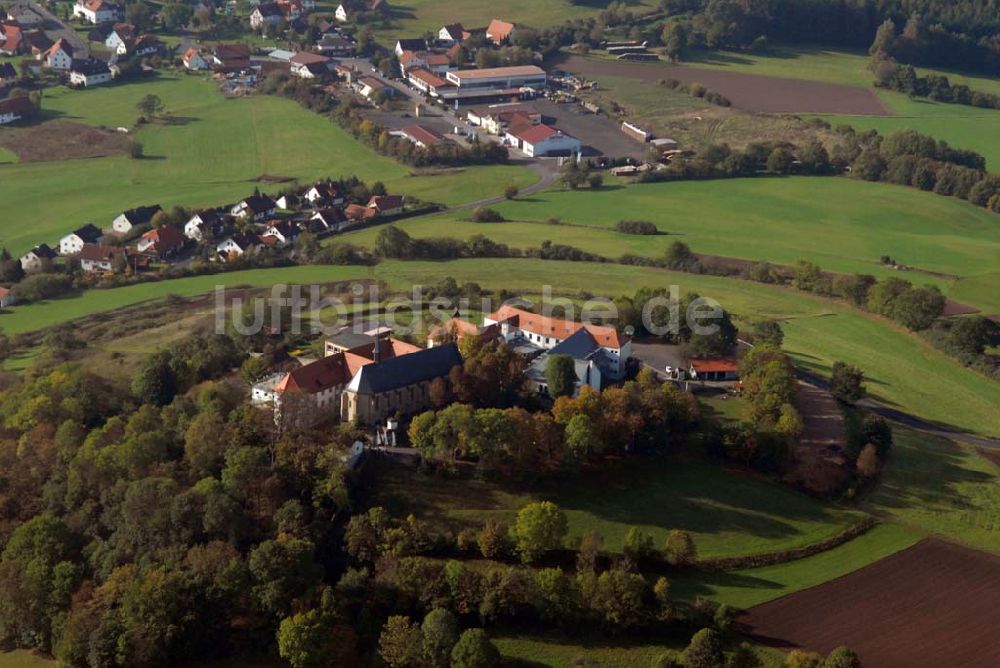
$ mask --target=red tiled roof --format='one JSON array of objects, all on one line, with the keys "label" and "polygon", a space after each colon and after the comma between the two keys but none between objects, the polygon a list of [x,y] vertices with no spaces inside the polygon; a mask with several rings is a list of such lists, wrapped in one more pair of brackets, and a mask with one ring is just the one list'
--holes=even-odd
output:
[{"label": "red tiled roof", "polygon": [[125,248],[95,244],[85,244],[82,248],[79,254],[79,259],[100,262],[112,261],[119,255],[125,253]]},{"label": "red tiled roof", "polygon": [[353,221],[361,221],[370,219],[377,216],[377,211],[371,208],[352,203],[347,206],[344,211],[347,218]]},{"label": "red tiled roof", "polygon": [[331,61],[328,57],[307,52],[297,52],[290,60],[290,62],[301,65],[326,64]]},{"label": "red tiled roof", "polygon": [[550,126],[541,124],[533,125],[519,126],[511,133],[520,140],[529,144],[535,144],[556,135],[560,133],[560,131]]},{"label": "red tiled roof", "polygon": [[450,57],[446,54],[435,54],[425,54],[422,58],[429,66],[445,66],[450,64]]},{"label": "red tiled roof", "polygon": [[[359,364],[356,360],[349,361],[344,353],[339,353],[315,361],[290,372],[275,386],[275,390],[280,393],[288,391],[299,391],[314,394],[349,382],[357,370],[351,366],[359,368],[364,364]],[[368,359],[362,363],[371,363]]]},{"label": "red tiled roof", "polygon": [[738,364],[734,358],[708,358],[706,359],[690,359],[690,367],[697,373],[738,372]]},{"label": "red tiled roof", "polygon": [[442,340],[454,336],[458,339],[474,336],[490,339],[498,339],[500,335],[498,326],[494,324],[482,327],[468,321],[457,318],[451,318],[449,321],[432,329],[430,333],[431,338],[437,340]]},{"label": "red tiled roof", "polygon": [[163,252],[185,244],[186,239],[182,233],[172,226],[164,225],[162,227],[150,230],[143,234],[141,238],[153,242],[157,251]]},{"label": "red tiled roof", "polygon": [[401,208],[403,205],[403,197],[398,195],[383,195],[381,196],[372,196],[368,204],[368,208],[374,208],[383,211],[391,209]]},{"label": "red tiled roof", "polygon": [[[420,347],[397,339],[389,338],[379,340],[379,354],[382,361],[392,358],[399,357],[423,350]],[[354,355],[369,361],[374,360],[374,342],[347,350],[347,354]]]},{"label": "red tiled roof", "polygon": [[515,26],[511,23],[497,19],[493,19],[487,28],[486,33],[496,44],[505,40],[509,37]]},{"label": "red tiled roof", "polygon": [[417,141],[427,146],[431,146],[439,143],[445,140],[444,136],[430,128],[418,124],[414,124],[402,128],[402,132],[413,141]]},{"label": "red tiled roof", "polygon": [[447,85],[447,81],[437,76],[428,70],[421,68],[415,68],[407,72],[407,77],[415,78],[434,88],[441,87]]},{"label": "red tiled roof", "polygon": [[585,324],[566,320],[547,317],[529,312],[515,307],[505,305],[488,317],[498,322],[508,321],[518,328],[538,335],[552,337],[564,340],[582,328],[587,330],[601,346],[619,348],[626,342],[630,340],[628,336],[619,332],[613,327]]}]

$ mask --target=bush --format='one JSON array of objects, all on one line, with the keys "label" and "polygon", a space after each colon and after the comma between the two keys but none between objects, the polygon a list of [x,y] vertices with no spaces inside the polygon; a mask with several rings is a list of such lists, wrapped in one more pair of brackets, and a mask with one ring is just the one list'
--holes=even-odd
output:
[{"label": "bush", "polygon": [[505,218],[500,213],[493,209],[485,207],[481,207],[474,210],[471,218],[472,222],[487,223],[505,222]]},{"label": "bush", "polygon": [[857,367],[837,360],[832,367],[830,390],[834,397],[840,401],[849,404],[853,404],[862,398],[865,393],[865,388],[863,383],[864,377],[863,371]]},{"label": "bush", "polygon": [[17,285],[16,292],[18,299],[24,302],[35,302],[53,298],[67,294],[72,289],[72,285],[68,277],[61,274],[40,273],[27,276]]},{"label": "bush", "polygon": [[658,235],[659,231],[656,225],[652,222],[639,220],[620,220],[615,227],[616,231],[627,234],[640,235]]}]

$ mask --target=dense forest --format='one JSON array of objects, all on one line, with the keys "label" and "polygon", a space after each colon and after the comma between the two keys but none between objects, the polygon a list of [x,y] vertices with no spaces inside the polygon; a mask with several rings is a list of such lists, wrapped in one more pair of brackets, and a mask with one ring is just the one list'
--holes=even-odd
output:
[{"label": "dense forest", "polygon": [[1000,72],[1000,2],[996,0],[968,0],[953,2],[938,0],[665,0],[664,7],[670,14],[689,14],[690,20],[689,45],[716,48],[762,48],[769,42],[806,43],[863,48],[871,45],[881,24],[888,19],[903,29],[897,50],[891,55],[908,64],[930,67],[951,67],[995,74]]}]

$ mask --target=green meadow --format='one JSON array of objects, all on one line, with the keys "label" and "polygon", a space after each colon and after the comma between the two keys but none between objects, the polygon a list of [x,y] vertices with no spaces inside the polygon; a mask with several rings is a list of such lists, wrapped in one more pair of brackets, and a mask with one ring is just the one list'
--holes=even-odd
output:
[{"label": "green meadow", "polygon": [[416,262],[386,261],[374,267],[297,267],[249,271],[197,277],[85,292],[81,295],[40,304],[12,307],[0,316],[0,329],[9,334],[31,331],[90,315],[176,294],[184,296],[211,292],[216,285],[262,287],[278,283],[322,283],[369,277],[384,280],[394,289],[408,291],[413,284],[434,285],[447,275],[460,282],[476,282],[490,290],[505,289],[527,295],[540,295],[544,285],[551,285],[555,294],[576,297],[586,294],[612,297],[634,293],[639,286],[679,286],[681,293],[692,291],[718,300],[743,324],[764,319],[779,319],[785,332],[785,348],[804,366],[825,374],[836,360],[856,364],[865,371],[870,394],[890,404],[935,422],[986,435],[1000,436],[1000,385],[959,365],[917,337],[883,319],[859,311],[834,300],[819,298],[792,290],[738,280],[622,265],[511,259],[481,259],[446,262]]},{"label": "green meadow", "polygon": [[335,178],[355,175],[370,182],[380,179],[396,192],[450,205],[496,194],[510,181],[525,187],[537,178],[523,166],[477,167],[434,175],[412,176],[408,168],[365,147],[331,121],[306,110],[290,100],[267,96],[229,99],[220,94],[212,82],[194,75],[162,74],[155,79],[82,91],[55,89],[45,95],[42,108],[52,116],[71,121],[109,127],[131,127],[137,116],[134,104],[147,93],[160,96],[174,121],[167,123],[156,122],[142,126],[132,134],[143,145],[146,157],[138,161],[119,156],[79,160],[0,164],[0,201],[18,201],[19,216],[0,224],[0,242],[17,254],[40,242],[52,243],[65,233],[89,221],[105,228],[118,213],[133,206],[153,203],[199,207],[220,205],[250,194],[256,186],[265,191],[278,190],[282,186],[256,181],[263,176],[295,179],[305,182],[327,176]]},{"label": "green meadow", "polygon": [[[804,258],[832,271],[902,277],[917,284],[934,283],[950,296],[991,313],[1000,312],[1000,270],[1000,217],[961,201],[906,188],[833,177],[795,177],[609,186],[599,191],[548,191],[495,207],[512,223],[486,224],[469,222],[454,214],[406,220],[398,225],[416,237],[485,235],[516,248],[538,247],[545,239],[615,258],[627,253],[650,257],[660,256],[673,241],[685,241],[695,252],[791,265]],[[654,236],[627,235],[612,228],[621,219],[651,220],[664,234]],[[883,254],[916,269],[958,276],[955,280],[917,271],[903,272],[883,267],[878,260]],[[379,230],[369,229],[348,237],[358,243],[370,244]],[[547,224],[554,217],[567,225]]]},{"label": "green meadow", "polygon": [[570,540],[596,530],[603,537],[605,551],[621,552],[627,531],[635,525],[651,536],[659,549],[672,529],[688,530],[696,542],[699,558],[710,558],[749,555],[810,545],[827,538],[859,521],[864,514],[824,503],[775,483],[765,482],[753,476],[729,474],[714,464],[672,458],[660,460],[610,462],[569,478],[519,485],[513,482],[427,476],[408,468],[389,466],[379,468],[379,483],[370,504],[384,506],[393,516],[402,517],[412,513],[446,529],[480,528],[486,519],[500,519],[512,525],[520,508],[537,500],[552,500],[567,513]]}]

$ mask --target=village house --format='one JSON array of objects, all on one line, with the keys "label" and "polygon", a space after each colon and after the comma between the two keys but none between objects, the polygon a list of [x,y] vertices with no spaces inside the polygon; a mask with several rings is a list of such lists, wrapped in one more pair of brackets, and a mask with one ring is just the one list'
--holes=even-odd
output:
[{"label": "village house", "polygon": [[134,25],[127,23],[115,23],[104,41],[105,46],[112,51],[117,51],[120,46],[133,39],[137,34],[137,30]]},{"label": "village house", "polygon": [[127,249],[121,247],[92,244],[87,243],[79,250],[79,258],[82,271],[86,273],[102,273],[114,271],[115,263],[121,258],[124,263],[128,261]]},{"label": "village house", "polygon": [[141,206],[125,211],[115,218],[112,223],[112,228],[114,232],[124,235],[131,231],[134,226],[150,224],[154,216],[163,210],[159,205],[153,205],[151,206]]},{"label": "village house", "polygon": [[413,52],[419,52],[426,51],[428,47],[427,41],[423,38],[401,38],[403,39],[398,39],[394,48],[394,52],[397,58],[402,57],[404,53],[408,51]]},{"label": "village house", "polygon": [[80,252],[85,244],[95,244],[100,240],[103,235],[102,231],[92,224],[87,224],[82,227],[61,238],[59,246],[59,254],[65,256],[72,255]]},{"label": "village house", "polygon": [[354,55],[356,47],[355,42],[346,36],[338,32],[324,33],[317,42],[315,46],[316,51],[328,57],[342,58]]},{"label": "village house", "polygon": [[486,30],[486,38],[495,44],[494,45],[500,46],[506,44],[510,39],[515,30],[515,24],[497,19],[492,19]]},{"label": "village house", "polygon": [[0,287],[0,308],[5,308],[14,305],[16,301],[16,296],[12,290],[4,287]]},{"label": "village house", "polygon": [[423,68],[413,68],[407,71],[407,80],[412,87],[420,91],[434,96],[439,95],[442,89],[452,86],[448,81]]},{"label": "village house", "polygon": [[158,228],[150,230],[143,234],[137,244],[137,251],[148,255],[152,255],[162,260],[173,256],[183,250],[187,240],[185,236],[173,226],[165,225]]},{"label": "village house", "polygon": [[73,10],[73,16],[81,19],[95,25],[119,21],[123,18],[124,12],[120,6],[103,0],[76,0]]},{"label": "village house", "polygon": [[340,231],[347,227],[347,218],[342,209],[338,207],[327,207],[317,211],[309,218],[309,229],[313,231]]},{"label": "village house", "polygon": [[25,51],[37,59],[41,59],[46,52],[50,49],[53,43],[41,29],[22,32],[22,39],[26,47]]},{"label": "village house", "polygon": [[22,55],[25,51],[27,46],[24,40],[22,28],[18,23],[11,21],[0,22],[0,55],[11,56]]},{"label": "village house", "polygon": [[438,76],[444,75],[448,71],[453,68],[451,60],[447,54],[407,51],[406,51],[397,59],[400,65],[401,75],[406,76],[407,72],[412,69],[424,69]]},{"label": "village house", "polygon": [[276,204],[269,196],[257,193],[242,200],[233,206],[230,213],[237,218],[248,218],[254,221],[258,222],[274,215],[276,208]]},{"label": "village house", "polygon": [[366,13],[377,14],[387,14],[389,9],[388,3],[383,0],[345,0],[340,3],[335,11],[335,18],[341,22],[346,22],[355,20],[358,14]]},{"label": "village house", "polygon": [[94,59],[89,59],[83,60],[73,59],[69,74],[69,78],[72,85],[86,87],[97,85],[110,82],[113,78],[113,74],[107,63]]},{"label": "village house", "polygon": [[739,366],[736,359],[727,357],[717,358],[691,359],[689,363],[688,375],[692,380],[703,381],[739,381]]},{"label": "village house", "polygon": [[298,227],[290,221],[284,220],[271,222],[261,236],[262,241],[269,245],[273,245],[267,240],[270,238],[275,240],[274,245],[283,246],[291,243],[298,238],[300,231]]},{"label": "village house", "polygon": [[215,69],[222,72],[232,72],[244,70],[250,68],[250,51],[248,46],[244,44],[217,44],[214,48],[212,58],[212,63]]},{"label": "village house", "polygon": [[439,29],[437,37],[438,41],[446,45],[450,45],[463,42],[472,35],[464,29],[461,23],[453,23],[455,24],[446,25]]},{"label": "village house", "polygon": [[377,217],[378,213],[375,209],[367,206],[363,206],[355,203],[351,203],[343,210],[346,217],[350,222],[359,223],[371,220]]},{"label": "village house", "polygon": [[393,195],[377,195],[371,197],[368,204],[368,208],[374,210],[378,216],[386,216],[395,215],[403,212],[404,206],[404,200],[403,196]]},{"label": "village house", "polygon": [[64,39],[60,37],[44,55],[45,64],[50,68],[58,70],[70,70],[73,65],[73,60],[74,48]]},{"label": "village house", "polygon": [[381,361],[376,358],[373,363],[362,366],[354,375],[341,394],[341,418],[342,422],[372,425],[385,421],[389,417],[411,415],[427,409],[431,405],[429,388],[432,382],[438,379],[446,379],[453,368],[462,364],[462,358],[457,346],[452,342],[431,348],[419,350],[406,355]]},{"label": "village house", "polygon": [[580,153],[582,145],[579,140],[557,129],[540,123],[539,125],[526,125],[508,129],[506,133],[506,140],[513,146],[519,149],[530,157],[539,157],[555,155],[566,156]]},{"label": "village house", "polygon": [[117,47],[116,52],[120,56],[143,57],[153,55],[159,53],[163,50],[163,44],[152,35],[143,35],[136,38],[125,41]]},{"label": "village house", "polygon": [[290,59],[291,71],[292,75],[305,79],[310,79],[324,76],[329,73],[332,62],[328,57],[318,54],[306,52],[298,52]]},{"label": "village house", "polygon": [[222,214],[216,211],[203,211],[195,214],[186,222],[184,229],[184,233],[187,238],[200,242],[207,236],[214,239],[222,235],[226,229],[229,217]]},{"label": "village house", "polygon": [[260,240],[256,235],[246,234],[235,234],[228,237],[216,246],[217,254],[220,260],[225,261],[243,256],[245,254],[252,253],[261,248],[262,244]]},{"label": "village house", "polygon": [[206,69],[209,65],[197,49],[191,47],[183,55],[182,60],[184,67],[189,70],[196,71]]},{"label": "village house", "polygon": [[423,149],[427,149],[447,141],[445,137],[436,131],[423,125],[415,124],[403,127],[400,131],[402,135],[416,146]]},{"label": "village house", "polygon": [[20,261],[22,268],[26,273],[36,271],[47,270],[51,265],[57,256],[56,252],[45,243],[38,245],[20,257]]},{"label": "village house", "polygon": [[392,97],[396,90],[384,81],[376,77],[370,76],[363,76],[358,78],[354,85],[354,87],[360,95],[370,100],[379,93],[383,93],[388,97]]},{"label": "village house", "polygon": [[0,125],[7,125],[22,120],[28,119],[34,116],[38,110],[28,97],[24,96],[9,98],[0,101]]},{"label": "village house", "polygon": [[307,200],[315,206],[324,206],[339,205],[343,203],[344,199],[344,195],[339,183],[327,180],[318,182],[309,188],[304,195]]},{"label": "village house", "polygon": [[281,22],[284,18],[283,14],[276,3],[273,2],[259,3],[250,15],[249,20],[251,28],[255,30],[259,30],[266,25],[274,26]]}]

